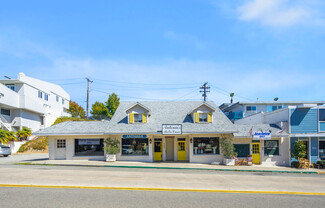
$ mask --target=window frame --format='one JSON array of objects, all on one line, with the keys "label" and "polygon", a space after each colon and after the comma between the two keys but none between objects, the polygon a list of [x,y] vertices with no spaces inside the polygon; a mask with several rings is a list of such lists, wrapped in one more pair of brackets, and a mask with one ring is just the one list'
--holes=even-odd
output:
[{"label": "window frame", "polygon": [[[246,106],[246,111],[249,112],[256,112],[257,110],[257,106],[251,105],[250,106]],[[253,110],[253,106],[255,109],[256,110]],[[250,109],[250,110],[247,109],[251,108]]]},{"label": "window frame", "polygon": [[[105,155],[104,150],[104,139],[102,138],[75,138],[74,141],[74,156],[79,157],[84,157],[82,156],[89,157],[94,157],[103,156]],[[89,155],[91,154],[84,154],[82,153],[89,150],[85,149],[83,150],[85,151],[81,151],[79,146],[98,146],[103,149],[95,152],[97,152],[97,154]],[[87,144],[79,145],[79,140],[99,140],[99,144],[93,145],[95,144]],[[98,147],[96,147],[97,150]],[[78,149],[77,147],[78,145]]]},{"label": "window frame", "polygon": [[[273,140],[264,140],[264,145],[263,143],[264,147],[263,145],[264,149],[264,156],[280,156],[280,141],[276,139],[271,139]],[[274,151],[278,153],[276,154],[267,154],[266,151],[266,147],[265,143],[270,141],[276,141],[277,143],[277,147],[276,145],[277,150]]]},{"label": "window frame", "polygon": [[[11,116],[11,110],[10,109],[2,108],[0,110],[0,114],[6,116]],[[2,112],[10,112],[7,114]]]},{"label": "window frame", "polygon": [[49,94],[45,93],[44,98],[45,101],[48,101],[49,99]]},{"label": "window frame", "polygon": [[55,146],[59,149],[66,148],[66,139],[58,139],[57,142],[57,146]]},{"label": "window frame", "polygon": [[38,98],[42,99],[43,97],[43,92],[39,90],[38,93]]},{"label": "window frame", "polygon": [[56,95],[56,101],[59,102],[59,97],[60,96]]},{"label": "window frame", "polygon": [[15,84],[6,84],[5,86],[14,91],[15,91],[16,87],[15,89]]},{"label": "window frame", "polygon": [[[143,123],[143,114],[137,113],[133,113],[133,123]],[[140,116],[140,121],[139,119]],[[137,120],[136,118],[137,116]]]},{"label": "window frame", "polygon": [[324,111],[325,111],[325,108],[319,108],[318,111],[318,128],[319,132],[325,132],[325,130],[321,131],[320,127],[321,128],[320,126],[322,126],[319,124],[324,123],[325,123],[325,118],[324,116],[324,120],[321,121],[320,119],[320,115],[321,113],[319,112]]}]

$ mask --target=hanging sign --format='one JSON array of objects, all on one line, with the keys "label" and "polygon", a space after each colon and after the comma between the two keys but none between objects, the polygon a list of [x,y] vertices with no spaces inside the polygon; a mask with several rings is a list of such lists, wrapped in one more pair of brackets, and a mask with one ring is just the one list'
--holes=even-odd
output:
[{"label": "hanging sign", "polygon": [[271,133],[269,132],[254,132],[253,137],[254,140],[270,140],[271,138]]},{"label": "hanging sign", "polygon": [[181,135],[182,133],[182,125],[180,124],[163,124],[162,127],[162,134],[165,135]]},{"label": "hanging sign", "polygon": [[123,135],[123,138],[147,138],[147,135]]}]

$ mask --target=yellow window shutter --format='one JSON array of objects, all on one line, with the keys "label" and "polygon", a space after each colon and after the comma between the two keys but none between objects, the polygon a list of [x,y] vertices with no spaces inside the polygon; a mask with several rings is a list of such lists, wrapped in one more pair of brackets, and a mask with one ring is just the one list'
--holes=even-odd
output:
[{"label": "yellow window shutter", "polygon": [[208,112],[207,117],[208,122],[212,122],[212,113],[209,113]]},{"label": "yellow window shutter", "polygon": [[134,113],[130,113],[129,116],[129,123],[134,123]]},{"label": "yellow window shutter", "polygon": [[195,123],[198,123],[199,121],[199,113],[195,113]]},{"label": "yellow window shutter", "polygon": [[143,123],[147,123],[147,114],[145,113],[142,114],[142,119]]}]

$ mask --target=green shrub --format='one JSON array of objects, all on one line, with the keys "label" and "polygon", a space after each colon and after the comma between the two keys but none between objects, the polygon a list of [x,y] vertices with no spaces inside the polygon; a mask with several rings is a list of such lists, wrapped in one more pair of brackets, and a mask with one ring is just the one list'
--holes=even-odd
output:
[{"label": "green shrub", "polygon": [[119,153],[120,149],[120,142],[118,140],[114,140],[110,138],[108,138],[104,140],[104,145],[105,143],[104,150],[106,154],[111,154],[113,155]]},{"label": "green shrub", "polygon": [[296,159],[299,160],[299,158],[304,158],[306,155],[306,146],[303,141],[295,141],[293,145],[294,148],[293,149],[291,156]]},{"label": "green shrub", "polygon": [[20,153],[30,151],[43,151],[48,150],[48,148],[49,142],[48,137],[40,137],[34,140],[30,141],[29,141],[24,144],[19,148],[18,152]]},{"label": "green shrub", "polygon": [[291,167],[298,168],[299,166],[299,162],[298,161],[294,161],[291,163]]},{"label": "green shrub", "polygon": [[237,152],[236,154],[234,146],[232,142],[232,138],[226,137],[222,138],[221,139],[221,151],[224,157],[230,159],[231,159],[235,156],[237,156]]}]

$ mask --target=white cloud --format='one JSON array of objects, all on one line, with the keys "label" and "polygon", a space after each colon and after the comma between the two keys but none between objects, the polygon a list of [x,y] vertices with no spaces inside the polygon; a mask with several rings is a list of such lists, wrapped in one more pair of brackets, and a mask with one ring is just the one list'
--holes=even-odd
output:
[{"label": "white cloud", "polygon": [[256,21],[261,23],[265,25],[278,26],[289,26],[301,23],[312,16],[310,9],[306,5],[297,3],[290,3],[293,1],[283,0],[251,0],[238,7],[239,19],[245,21]]}]

